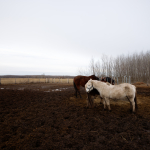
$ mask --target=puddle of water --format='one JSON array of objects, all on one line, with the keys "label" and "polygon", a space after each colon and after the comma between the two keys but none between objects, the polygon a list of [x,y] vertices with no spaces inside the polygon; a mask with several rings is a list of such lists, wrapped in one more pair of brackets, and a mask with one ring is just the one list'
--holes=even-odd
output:
[{"label": "puddle of water", "polygon": [[70,88],[71,88],[73,87],[70,87],[66,88],[54,89],[51,91],[59,91],[66,90]]},{"label": "puddle of water", "polygon": [[[54,90],[49,89],[49,91],[43,91],[46,92],[51,92],[52,90],[52,92],[56,91],[60,91],[69,89],[70,87],[66,88],[52,89]],[[22,87],[20,88],[16,89],[18,90],[24,90],[26,88]],[[0,89],[4,90],[2,89],[11,89],[9,88],[0,88]],[[38,91],[41,89],[34,89],[32,90]],[[16,88],[13,88],[14,91]]]},{"label": "puddle of water", "polygon": [[24,90],[24,88],[20,88],[17,90]]},{"label": "puddle of water", "polygon": [[54,89],[50,91],[43,91],[46,92],[50,92],[59,91],[63,91],[59,89]]},{"label": "puddle of water", "polygon": [[54,91],[62,91],[59,89],[53,89],[55,90],[51,90]]},{"label": "puddle of water", "polygon": [[60,88],[64,90],[69,89],[67,88]]}]

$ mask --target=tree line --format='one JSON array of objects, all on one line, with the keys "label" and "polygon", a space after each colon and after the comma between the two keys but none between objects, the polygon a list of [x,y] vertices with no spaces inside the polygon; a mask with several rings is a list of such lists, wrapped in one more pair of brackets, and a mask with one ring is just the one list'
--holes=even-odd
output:
[{"label": "tree line", "polygon": [[129,75],[132,79],[132,81],[146,82],[150,82],[150,51],[144,52],[143,51],[139,53],[135,53],[131,55],[120,55],[114,58],[110,56],[104,55],[99,59],[101,60],[96,61],[92,58],[87,69],[80,69],[79,72],[80,74],[89,75],[93,74],[99,77],[106,76],[113,77],[113,78],[117,77],[115,78],[129,77]]}]

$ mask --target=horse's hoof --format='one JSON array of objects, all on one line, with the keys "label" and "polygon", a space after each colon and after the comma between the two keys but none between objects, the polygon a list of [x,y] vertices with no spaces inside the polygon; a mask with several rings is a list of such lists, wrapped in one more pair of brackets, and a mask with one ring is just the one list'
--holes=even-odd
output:
[{"label": "horse's hoof", "polygon": [[132,111],[132,114],[136,114],[137,113]]}]

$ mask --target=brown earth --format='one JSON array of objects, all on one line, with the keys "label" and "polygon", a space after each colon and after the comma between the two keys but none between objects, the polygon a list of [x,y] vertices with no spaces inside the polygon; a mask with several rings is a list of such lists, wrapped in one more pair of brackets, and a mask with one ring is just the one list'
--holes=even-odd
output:
[{"label": "brown earth", "polygon": [[95,100],[96,104],[95,108],[86,108],[86,94],[83,88],[81,92],[83,99],[76,99],[74,95],[74,90],[72,85],[66,84],[19,84],[17,85],[0,85],[0,149],[9,150],[34,150],[32,149],[55,150],[63,149],[70,150],[80,149],[84,150],[99,149],[114,149],[123,150],[138,149],[136,150],[150,149],[150,88],[146,86],[137,87],[138,110],[135,114],[131,114],[129,110],[130,106],[128,102],[124,102],[120,101],[111,103],[112,112],[103,111],[103,105],[98,103],[98,98]]}]

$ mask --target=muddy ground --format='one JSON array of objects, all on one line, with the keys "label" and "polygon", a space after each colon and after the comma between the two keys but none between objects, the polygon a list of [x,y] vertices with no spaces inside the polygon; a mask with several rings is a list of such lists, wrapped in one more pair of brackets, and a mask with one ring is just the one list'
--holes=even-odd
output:
[{"label": "muddy ground", "polygon": [[86,108],[86,94],[83,88],[81,91],[83,98],[75,99],[73,86],[68,84],[19,84],[15,85],[0,85],[0,149],[8,150],[34,150],[32,149],[41,150],[57,150],[61,149],[72,150],[77,150],[110,149],[126,150],[135,149],[139,150],[150,149],[150,88],[146,86],[137,86],[137,90],[138,110],[135,114],[131,114],[129,110],[131,105],[127,102],[111,102],[112,112],[103,111],[103,105],[98,103],[98,97],[95,101],[95,108]]}]

